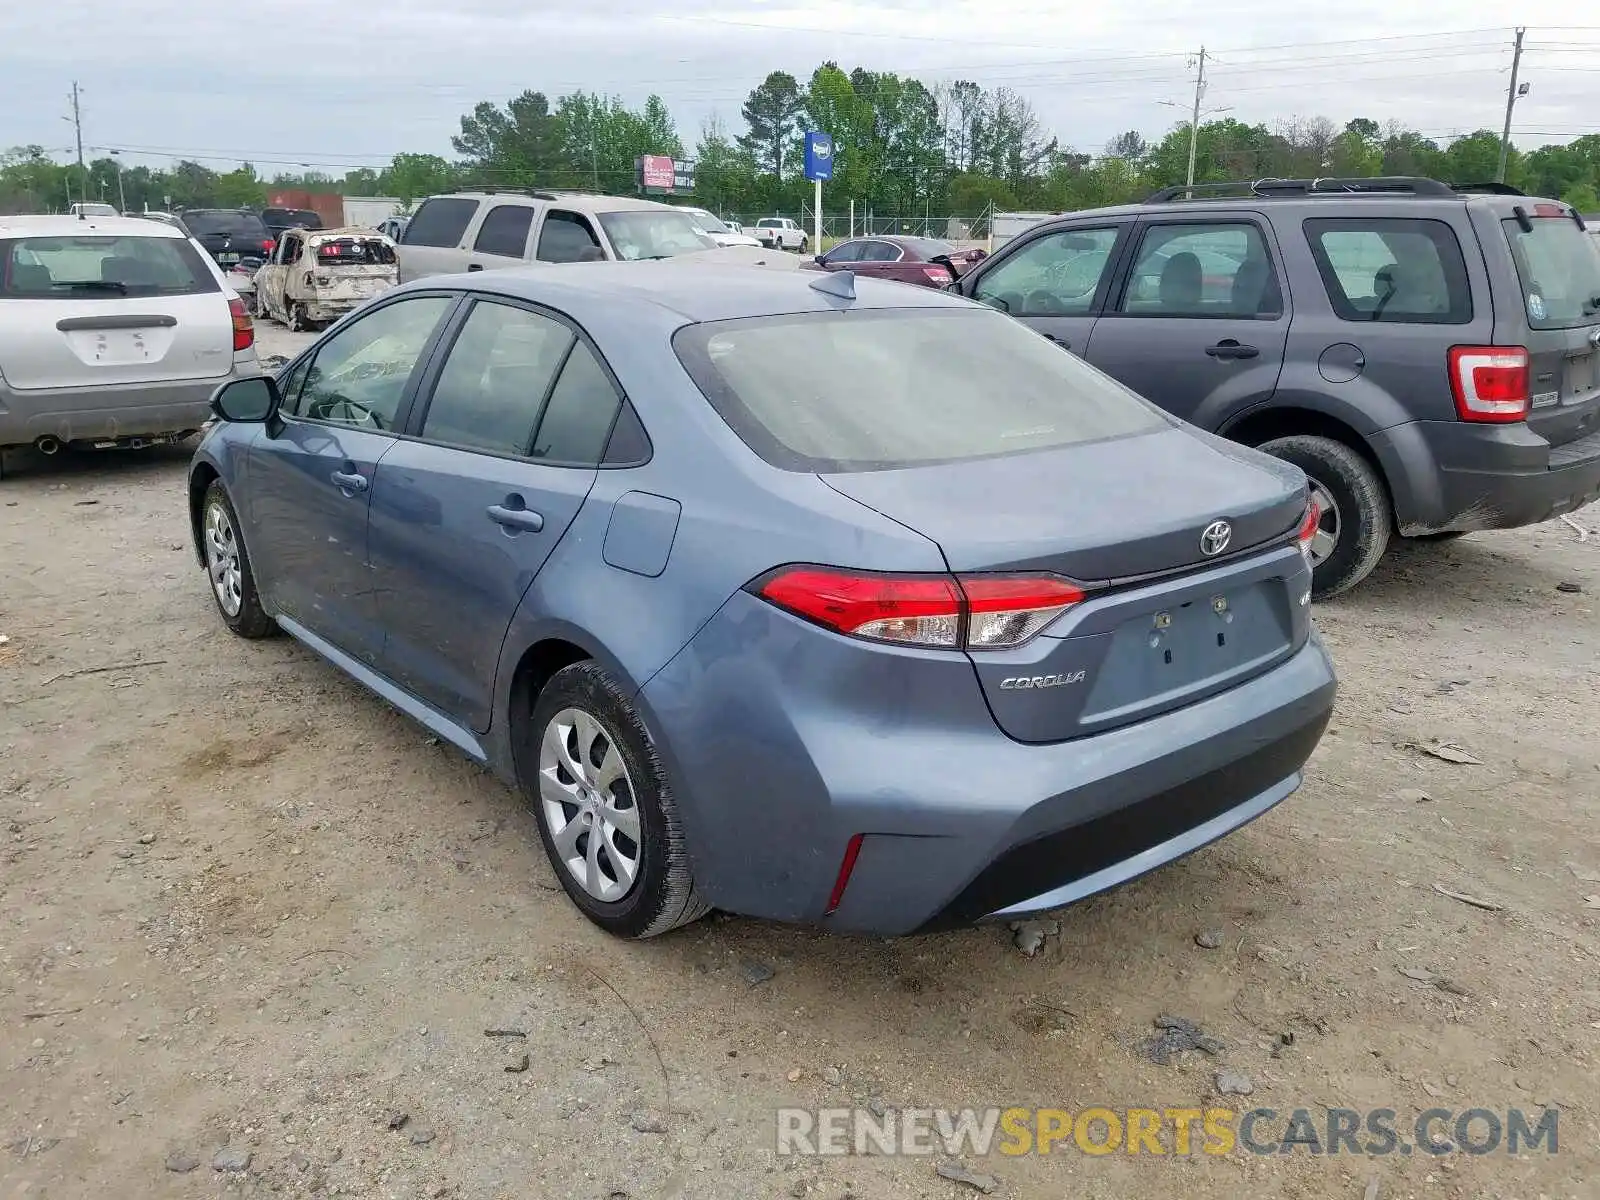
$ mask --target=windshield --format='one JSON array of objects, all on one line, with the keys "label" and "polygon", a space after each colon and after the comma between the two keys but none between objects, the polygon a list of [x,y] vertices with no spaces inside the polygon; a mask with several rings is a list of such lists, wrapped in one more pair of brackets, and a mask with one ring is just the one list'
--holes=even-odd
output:
[{"label": "windshield", "polygon": [[1560,328],[1590,323],[1600,312],[1600,245],[1568,216],[1531,218],[1531,231],[1525,233],[1516,220],[1502,221],[1523,289],[1527,317],[1532,328]]},{"label": "windshield", "polygon": [[69,298],[87,295],[120,296],[184,295],[221,290],[217,282],[190,242],[178,237],[115,236],[41,237],[0,240],[0,296],[11,298]]},{"label": "windshield", "polygon": [[684,212],[664,209],[601,213],[599,220],[619,259],[626,260],[661,258],[717,248],[715,241],[699,230],[697,219]]},{"label": "windshield", "polygon": [[756,318],[685,326],[673,339],[679,359],[722,417],[753,450],[775,466],[796,471],[840,472],[922,466],[1032,451],[1165,429],[1168,420],[1129,390],[1017,322],[991,310],[960,308],[846,311]]},{"label": "windshield", "polygon": [[696,225],[704,232],[711,234],[727,234],[732,232],[728,226],[708,211],[699,209],[686,210],[695,218]]}]

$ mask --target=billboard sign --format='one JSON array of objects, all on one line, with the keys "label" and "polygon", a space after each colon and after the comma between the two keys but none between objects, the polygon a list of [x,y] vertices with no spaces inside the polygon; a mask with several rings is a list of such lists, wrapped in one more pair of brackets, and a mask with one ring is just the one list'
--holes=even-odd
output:
[{"label": "billboard sign", "polygon": [[651,155],[640,155],[636,161],[637,184],[640,190],[646,193],[661,194],[684,194],[694,191],[694,162],[685,160],[676,160],[669,156]]}]

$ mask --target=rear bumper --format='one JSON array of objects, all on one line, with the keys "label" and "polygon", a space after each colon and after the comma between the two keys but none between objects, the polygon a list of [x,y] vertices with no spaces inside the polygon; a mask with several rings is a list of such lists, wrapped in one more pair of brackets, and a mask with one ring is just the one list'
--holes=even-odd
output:
[{"label": "rear bumper", "polygon": [[1394,496],[1399,532],[1407,537],[1439,532],[1515,528],[1546,520],[1600,499],[1600,429],[1555,448],[1524,424],[1488,425],[1450,421],[1407,423],[1372,434],[1371,441],[1388,474]]},{"label": "rear bumper", "polygon": [[229,375],[206,380],[176,381],[79,388],[14,390],[0,380],[0,446],[26,445],[48,435],[64,443],[95,441],[178,433],[198,430],[210,416],[210,396],[222,384],[234,379],[262,374],[253,351],[247,356],[236,356]]},{"label": "rear bumper", "polygon": [[[831,637],[785,635],[786,616],[751,598],[735,598],[690,647],[645,686],[640,696],[679,801],[698,887],[709,903],[735,912],[845,931],[900,935],[1068,904],[1170,862],[1246,823],[1291,794],[1331,715],[1336,685],[1331,663],[1315,636],[1282,665],[1230,690],[1178,710],[1092,736],[1050,745],[1024,745],[998,730],[973,679],[963,681],[937,652],[904,656],[885,685],[851,669]],[[847,846],[856,834],[864,835],[856,864],[837,911],[825,913]],[[692,654],[709,636],[719,653]]]}]

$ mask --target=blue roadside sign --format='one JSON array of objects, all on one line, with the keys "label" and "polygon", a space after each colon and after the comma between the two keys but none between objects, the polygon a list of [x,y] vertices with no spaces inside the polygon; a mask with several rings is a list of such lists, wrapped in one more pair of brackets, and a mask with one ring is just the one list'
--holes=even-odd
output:
[{"label": "blue roadside sign", "polygon": [[815,181],[824,181],[831,180],[833,173],[833,142],[830,134],[819,131],[807,131],[805,135],[804,174],[807,179]]}]

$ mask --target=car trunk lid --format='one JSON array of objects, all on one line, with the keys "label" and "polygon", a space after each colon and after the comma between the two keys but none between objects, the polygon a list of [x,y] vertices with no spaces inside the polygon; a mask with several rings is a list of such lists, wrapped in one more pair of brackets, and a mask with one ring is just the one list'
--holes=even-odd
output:
[{"label": "car trunk lid", "polygon": [[[1011,736],[1028,743],[1058,741],[1102,731],[1188,704],[1269,670],[1303,644],[1309,632],[1309,568],[1293,538],[1308,505],[1304,481],[1294,469],[1234,445],[1182,428],[1152,434],[1009,457],[906,470],[822,476],[832,488],[932,539],[954,573],[1051,573],[1083,584],[1088,596],[1020,648],[968,652],[997,723]],[[1212,553],[1220,538],[1219,522],[1227,525],[1227,542]]]}]

